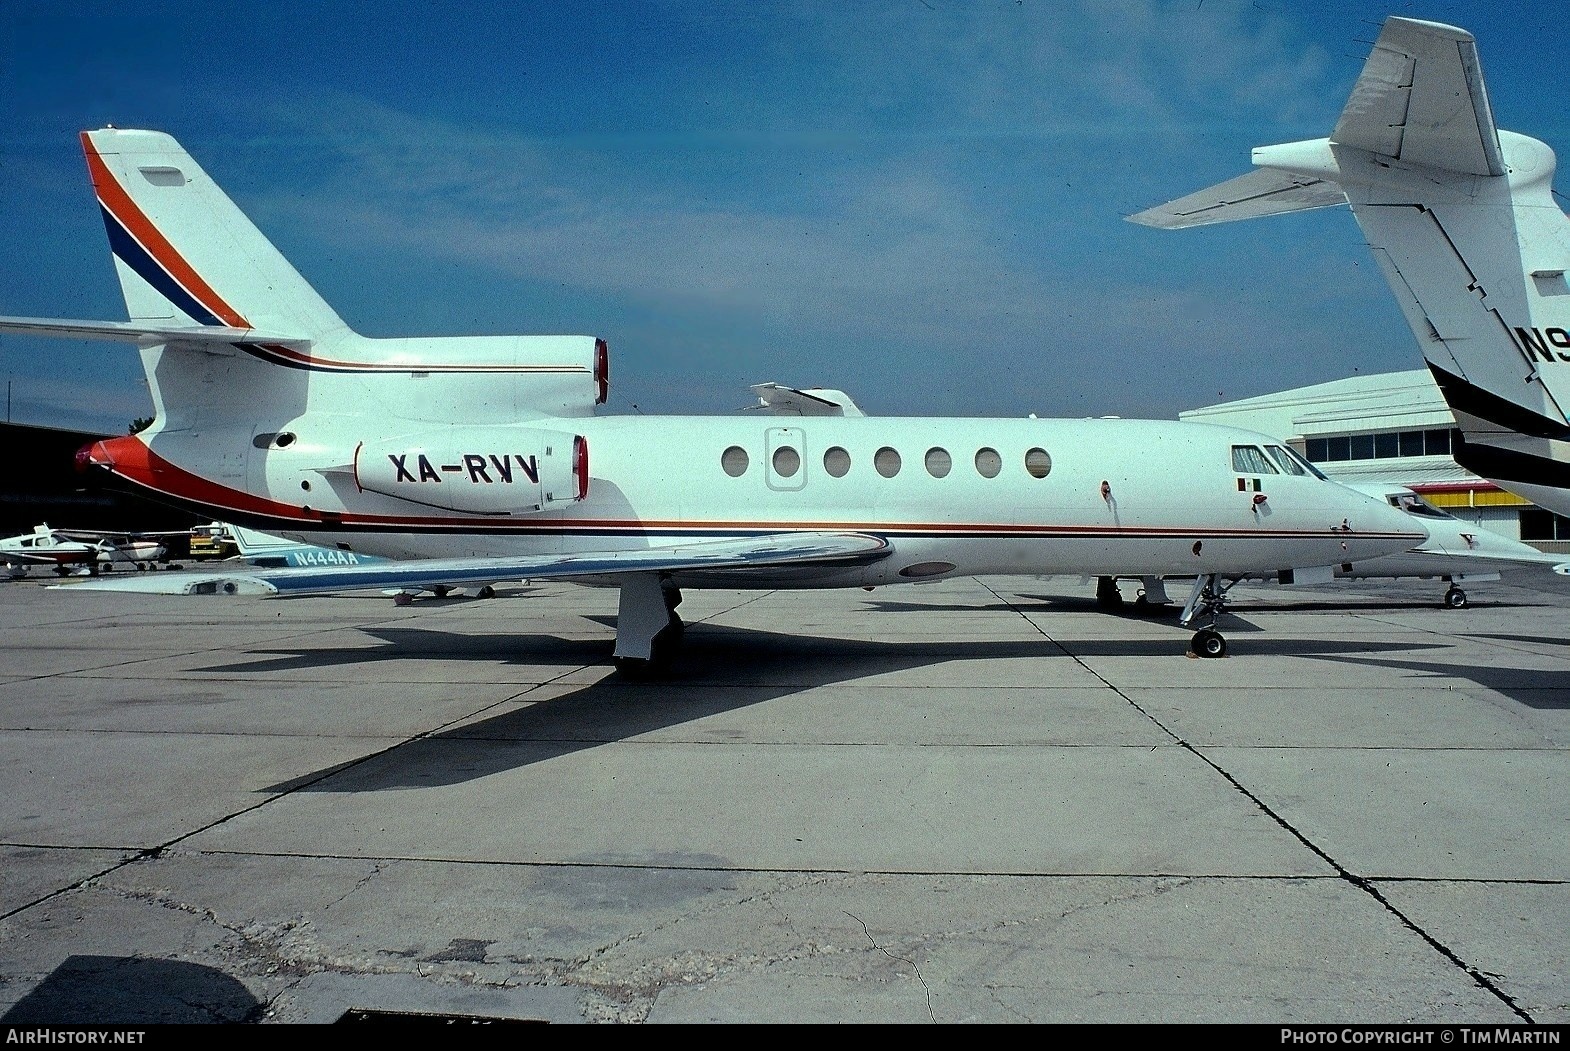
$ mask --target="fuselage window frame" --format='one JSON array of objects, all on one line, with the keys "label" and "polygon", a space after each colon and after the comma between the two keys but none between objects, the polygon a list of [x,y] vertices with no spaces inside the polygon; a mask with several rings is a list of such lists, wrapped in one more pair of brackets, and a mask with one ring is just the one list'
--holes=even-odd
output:
[{"label": "fuselage window frame", "polygon": [[732,445],[724,450],[720,458],[722,468],[729,477],[739,478],[745,475],[750,465],[750,457],[745,448],[739,445]]}]

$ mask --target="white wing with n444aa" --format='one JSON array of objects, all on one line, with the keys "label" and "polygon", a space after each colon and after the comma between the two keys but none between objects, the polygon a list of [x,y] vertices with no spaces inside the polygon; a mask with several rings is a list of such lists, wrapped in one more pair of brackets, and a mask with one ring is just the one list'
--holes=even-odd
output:
[{"label": "white wing with n444aa", "polygon": [[0,331],[129,341],[139,346],[156,414],[149,428],[90,446],[85,458],[125,483],[216,520],[395,562],[271,569],[227,567],[137,584],[140,590],[276,595],[557,578],[620,589],[614,661],[627,674],[655,672],[669,662],[682,636],[681,589],[868,587],[980,574],[1184,575],[1196,578],[1185,621],[1211,619],[1194,637],[1195,651],[1217,657],[1227,648],[1213,624],[1223,581],[1236,575],[1318,569],[1409,549],[1425,538],[1399,510],[1325,479],[1282,444],[1250,431],[1170,420],[864,417],[840,399],[798,418],[769,413],[716,416],[596,415],[608,392],[607,344],[594,336],[366,338],[350,330],[170,135],[107,128],[81,136],[131,320],[124,322],[0,318]]}]

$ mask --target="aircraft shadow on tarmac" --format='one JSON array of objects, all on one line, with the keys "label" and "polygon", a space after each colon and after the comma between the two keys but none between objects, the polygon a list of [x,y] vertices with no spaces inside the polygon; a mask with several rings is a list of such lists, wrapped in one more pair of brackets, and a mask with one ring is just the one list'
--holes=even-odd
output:
[{"label": "aircraft shadow on tarmac", "polygon": [[[612,675],[564,694],[530,703],[526,685],[500,712],[418,738],[419,750],[395,746],[376,755],[308,773],[263,791],[359,792],[462,783],[606,744],[624,740],[825,686],[923,670],[959,661],[994,661],[1014,658],[1074,660],[1085,657],[1167,657],[1182,662],[1184,640],[1001,640],[899,641],[850,640],[713,625],[689,625],[682,652],[669,678],[653,682],[628,681]],[[298,649],[269,659],[208,669],[217,672],[265,672],[422,658],[567,665],[564,671],[609,662],[610,640],[569,640],[550,636],[457,634],[421,628],[362,628],[384,642],[380,648]],[[1252,638],[1249,653],[1335,658],[1400,650],[1406,654],[1443,648],[1443,644]],[[1042,665],[1042,685],[1052,685],[1051,665]]]},{"label": "aircraft shadow on tarmac", "polygon": [[[1540,670],[1503,667],[1479,667],[1467,664],[1425,663],[1347,654],[1324,654],[1324,660],[1360,667],[1386,668],[1412,677],[1468,681],[1499,694],[1522,706],[1538,710],[1553,711],[1570,709],[1570,690],[1556,677],[1559,673]],[[1563,644],[1566,640],[1546,640]]]},{"label": "aircraft shadow on tarmac", "polygon": [[189,1024],[255,1022],[263,1006],[242,983],[217,969],[192,963],[143,957],[71,955],[0,1017],[0,1026],[59,1025],[77,1027],[100,1025]]}]

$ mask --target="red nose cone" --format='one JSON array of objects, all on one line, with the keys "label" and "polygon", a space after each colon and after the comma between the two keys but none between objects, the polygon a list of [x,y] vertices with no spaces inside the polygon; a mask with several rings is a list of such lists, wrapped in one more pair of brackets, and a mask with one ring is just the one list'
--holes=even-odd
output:
[{"label": "red nose cone", "polygon": [[79,473],[85,472],[93,463],[93,451],[95,444],[85,445],[78,449],[74,457],[75,470]]}]

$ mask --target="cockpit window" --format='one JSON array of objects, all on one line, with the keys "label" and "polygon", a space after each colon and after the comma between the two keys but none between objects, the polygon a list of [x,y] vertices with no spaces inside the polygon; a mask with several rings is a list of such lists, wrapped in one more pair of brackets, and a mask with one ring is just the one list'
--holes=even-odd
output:
[{"label": "cockpit window", "polygon": [[1428,503],[1414,493],[1398,493],[1389,495],[1387,499],[1390,504],[1412,515],[1433,518],[1447,518],[1452,517]]},{"label": "cockpit window", "polygon": [[1327,478],[1315,466],[1291,449],[1286,447],[1272,445],[1267,447],[1271,455],[1285,472],[1296,475],[1312,475],[1322,480]]},{"label": "cockpit window", "polygon": [[1272,474],[1279,473],[1262,451],[1258,447],[1250,445],[1236,445],[1231,448],[1234,471],[1249,474]]},{"label": "cockpit window", "polygon": [[1272,458],[1284,473],[1295,475],[1304,475],[1308,473],[1305,468],[1290,457],[1284,448],[1277,446],[1267,446],[1266,449]]}]

